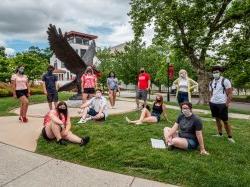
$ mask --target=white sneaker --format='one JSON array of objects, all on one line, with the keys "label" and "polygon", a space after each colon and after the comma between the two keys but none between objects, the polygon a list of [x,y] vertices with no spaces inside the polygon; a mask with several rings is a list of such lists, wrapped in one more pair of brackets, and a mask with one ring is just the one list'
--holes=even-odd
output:
[{"label": "white sneaker", "polygon": [[223,137],[223,135],[217,134],[215,135],[211,135],[214,137],[219,137],[219,138]]},{"label": "white sneaker", "polygon": [[235,143],[235,140],[232,138],[228,138],[228,141],[231,143]]},{"label": "white sneaker", "polygon": [[125,117],[126,121],[129,123],[131,123],[131,120],[127,117]]},{"label": "white sneaker", "polygon": [[77,123],[79,124],[86,123],[88,121],[85,119],[81,118]]}]

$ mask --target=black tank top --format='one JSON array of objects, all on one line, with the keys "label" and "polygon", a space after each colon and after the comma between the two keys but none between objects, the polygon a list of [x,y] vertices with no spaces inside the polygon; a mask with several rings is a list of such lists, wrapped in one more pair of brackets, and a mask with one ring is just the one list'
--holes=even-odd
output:
[{"label": "black tank top", "polygon": [[159,106],[158,107],[155,103],[153,104],[152,113],[161,115],[162,111],[163,113],[162,104]]}]

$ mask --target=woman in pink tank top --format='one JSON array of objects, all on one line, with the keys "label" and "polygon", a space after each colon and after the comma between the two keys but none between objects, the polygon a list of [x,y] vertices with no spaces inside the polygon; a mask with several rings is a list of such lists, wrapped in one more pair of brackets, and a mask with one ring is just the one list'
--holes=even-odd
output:
[{"label": "woman in pink tank top", "polygon": [[14,98],[18,98],[20,101],[20,112],[19,119],[20,121],[25,123],[28,122],[27,115],[28,106],[29,102],[28,98],[30,95],[30,89],[27,76],[25,75],[24,74],[24,66],[22,65],[16,69],[16,73],[12,75],[11,80],[13,91],[13,96]]},{"label": "woman in pink tank top", "polygon": [[90,138],[87,136],[81,138],[74,134],[70,131],[71,127],[70,115],[69,117],[68,112],[68,111],[66,103],[61,101],[62,102],[59,102],[56,108],[56,109],[50,111],[45,115],[44,120],[44,127],[42,130],[42,134],[43,136],[47,141],[56,139],[58,144],[63,145],[67,145],[67,141],[80,144],[80,146],[85,145],[88,143]]},{"label": "woman in pink tank top", "polygon": [[97,78],[91,66],[88,66],[86,70],[84,74],[83,74],[81,78],[82,84],[82,100],[84,104],[88,99],[89,99],[93,97],[95,93],[95,89],[97,85]]}]

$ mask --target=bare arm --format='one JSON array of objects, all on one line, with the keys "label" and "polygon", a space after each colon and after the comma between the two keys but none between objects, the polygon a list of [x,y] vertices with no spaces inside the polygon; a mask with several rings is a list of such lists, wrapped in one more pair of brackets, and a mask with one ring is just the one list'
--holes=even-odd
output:
[{"label": "bare arm", "polygon": [[28,94],[30,97],[30,91],[31,93],[29,81],[27,80],[26,85],[28,90]]},{"label": "bare arm", "polygon": [[147,90],[149,90],[151,86],[151,80],[148,80],[148,86]]},{"label": "bare arm", "polygon": [[200,146],[200,154],[208,155],[208,152],[206,152],[203,139],[202,131],[196,131],[196,136]]},{"label": "bare arm", "polygon": [[12,80],[11,83],[12,87],[13,97],[16,97],[16,84],[15,80]]},{"label": "bare arm", "polygon": [[227,88],[229,89],[226,89],[227,99],[226,104],[228,107],[231,102],[233,94],[232,91],[234,89],[230,88]]},{"label": "bare arm", "polygon": [[54,114],[53,113],[49,114],[50,119],[56,124],[62,127],[63,127],[64,123]]},{"label": "bare arm", "polygon": [[163,104],[162,103],[163,115],[166,120],[167,120],[167,109],[165,105]]},{"label": "bare arm", "polygon": [[44,80],[42,86],[43,84],[43,91],[45,95],[47,95],[47,91],[46,86]]}]

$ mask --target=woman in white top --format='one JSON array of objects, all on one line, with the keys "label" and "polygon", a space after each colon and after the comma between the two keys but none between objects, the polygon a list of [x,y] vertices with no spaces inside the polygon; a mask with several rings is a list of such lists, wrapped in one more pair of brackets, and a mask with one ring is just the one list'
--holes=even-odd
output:
[{"label": "woman in white top", "polygon": [[189,78],[186,70],[182,69],[179,72],[179,78],[174,81],[173,83],[176,87],[177,88],[176,95],[179,105],[184,102],[187,101],[187,102],[191,102],[191,91],[196,88],[198,88],[198,83],[190,78]]},{"label": "woman in white top", "polygon": [[25,123],[28,122],[27,115],[28,106],[29,102],[28,98],[30,95],[30,89],[28,81],[28,77],[25,75],[24,74],[24,67],[25,66],[21,65],[16,69],[16,73],[12,75],[11,80],[13,91],[13,96],[14,98],[18,98],[20,101],[20,114],[19,119],[20,121]]}]

